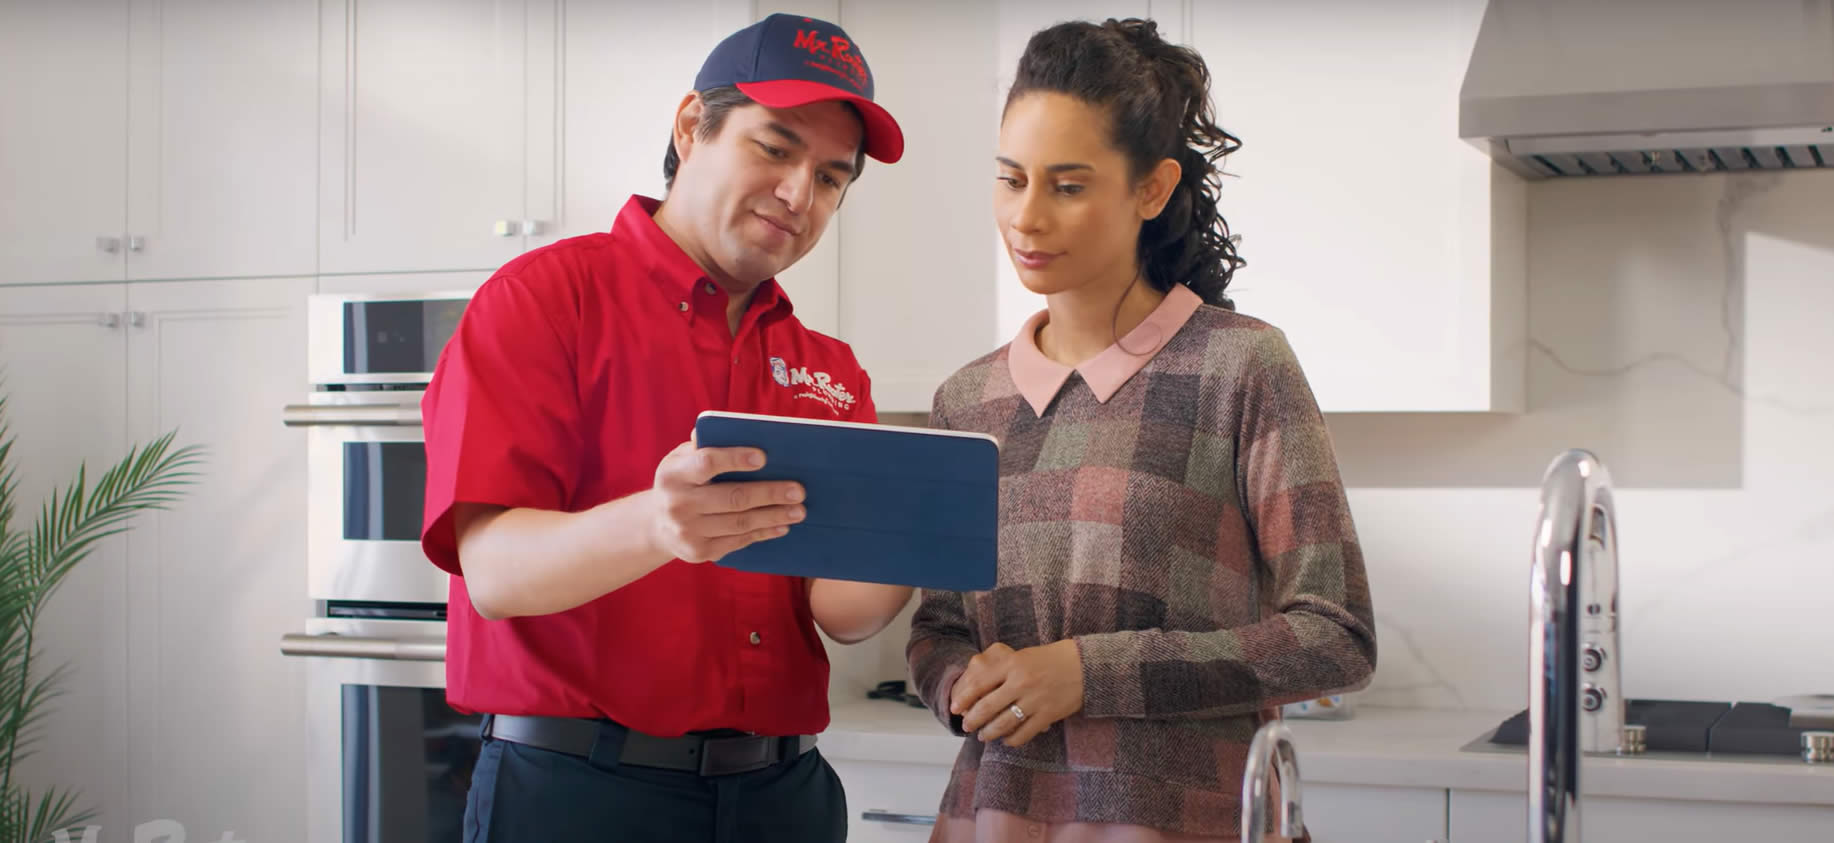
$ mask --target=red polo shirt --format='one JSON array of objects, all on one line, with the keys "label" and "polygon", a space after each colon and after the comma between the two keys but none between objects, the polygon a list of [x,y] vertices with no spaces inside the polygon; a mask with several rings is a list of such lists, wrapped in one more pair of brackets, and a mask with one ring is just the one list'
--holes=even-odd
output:
[{"label": "red polo shirt", "polygon": [[545,616],[486,621],[471,608],[449,513],[456,501],[576,512],[650,488],[659,460],[690,436],[697,413],[709,409],[870,422],[876,420],[867,377],[846,344],[803,327],[774,280],[761,286],[734,337],[726,318],[727,297],[653,221],[657,200],[632,196],[610,232],[572,238],[529,252],[504,266],[478,290],[444,351],[422,403],[428,466],[422,546],[432,562],[452,574],[448,611],[447,699],[459,711],[609,718],[655,736],[724,728],[776,735],[817,733],[826,727],[828,663],[808,605],[804,580],[673,561],[635,582],[572,610]]}]

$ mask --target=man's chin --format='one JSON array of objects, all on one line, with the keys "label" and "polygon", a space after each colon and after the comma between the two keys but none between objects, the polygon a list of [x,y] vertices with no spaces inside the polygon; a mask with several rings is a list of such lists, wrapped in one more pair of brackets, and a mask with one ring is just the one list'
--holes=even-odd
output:
[{"label": "man's chin", "polygon": [[795,263],[802,255],[791,257],[755,250],[751,254],[745,255],[733,267],[732,278],[749,289],[775,277]]}]

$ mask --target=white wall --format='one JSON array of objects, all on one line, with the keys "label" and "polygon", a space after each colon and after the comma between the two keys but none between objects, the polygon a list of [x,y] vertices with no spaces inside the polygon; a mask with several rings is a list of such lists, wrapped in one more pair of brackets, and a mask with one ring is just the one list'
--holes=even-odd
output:
[{"label": "white wall", "polygon": [[[1580,446],[1598,453],[1614,476],[1619,512],[1625,690],[1630,697],[1766,701],[1785,694],[1834,691],[1834,618],[1827,607],[1834,588],[1834,207],[1834,173],[1616,178],[1534,184],[1529,198],[1530,410],[1520,415],[1334,415],[1330,421],[1371,573],[1381,646],[1376,679],[1359,703],[1511,711],[1525,707],[1530,542],[1541,472],[1561,449]],[[835,651],[835,698],[854,698],[875,681],[902,677],[906,622],[870,643]],[[1245,295],[1237,304],[1252,314],[1255,301]]]}]

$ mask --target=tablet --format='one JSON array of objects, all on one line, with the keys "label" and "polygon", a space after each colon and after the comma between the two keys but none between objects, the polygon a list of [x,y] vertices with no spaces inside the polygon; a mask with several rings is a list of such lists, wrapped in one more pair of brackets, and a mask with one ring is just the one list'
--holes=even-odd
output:
[{"label": "tablet", "polygon": [[723,474],[715,480],[793,480],[804,486],[806,520],[790,526],[787,535],[754,543],[723,557],[717,564],[746,571],[968,591],[991,590],[997,573],[998,441],[986,434],[710,411],[697,417],[694,440],[699,447],[757,447],[766,453],[763,470]]}]

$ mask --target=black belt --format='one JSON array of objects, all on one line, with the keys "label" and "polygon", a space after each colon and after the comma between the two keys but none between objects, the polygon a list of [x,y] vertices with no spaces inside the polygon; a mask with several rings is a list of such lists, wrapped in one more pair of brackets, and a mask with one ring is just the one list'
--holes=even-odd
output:
[{"label": "black belt", "polygon": [[493,714],[485,717],[481,733],[486,736],[599,761],[612,760],[595,758],[603,740],[608,736],[621,742],[616,763],[718,776],[756,771],[783,761],[799,758],[817,744],[814,736],[775,737],[751,735],[721,736],[689,735],[672,738],[655,737],[606,720]]}]

